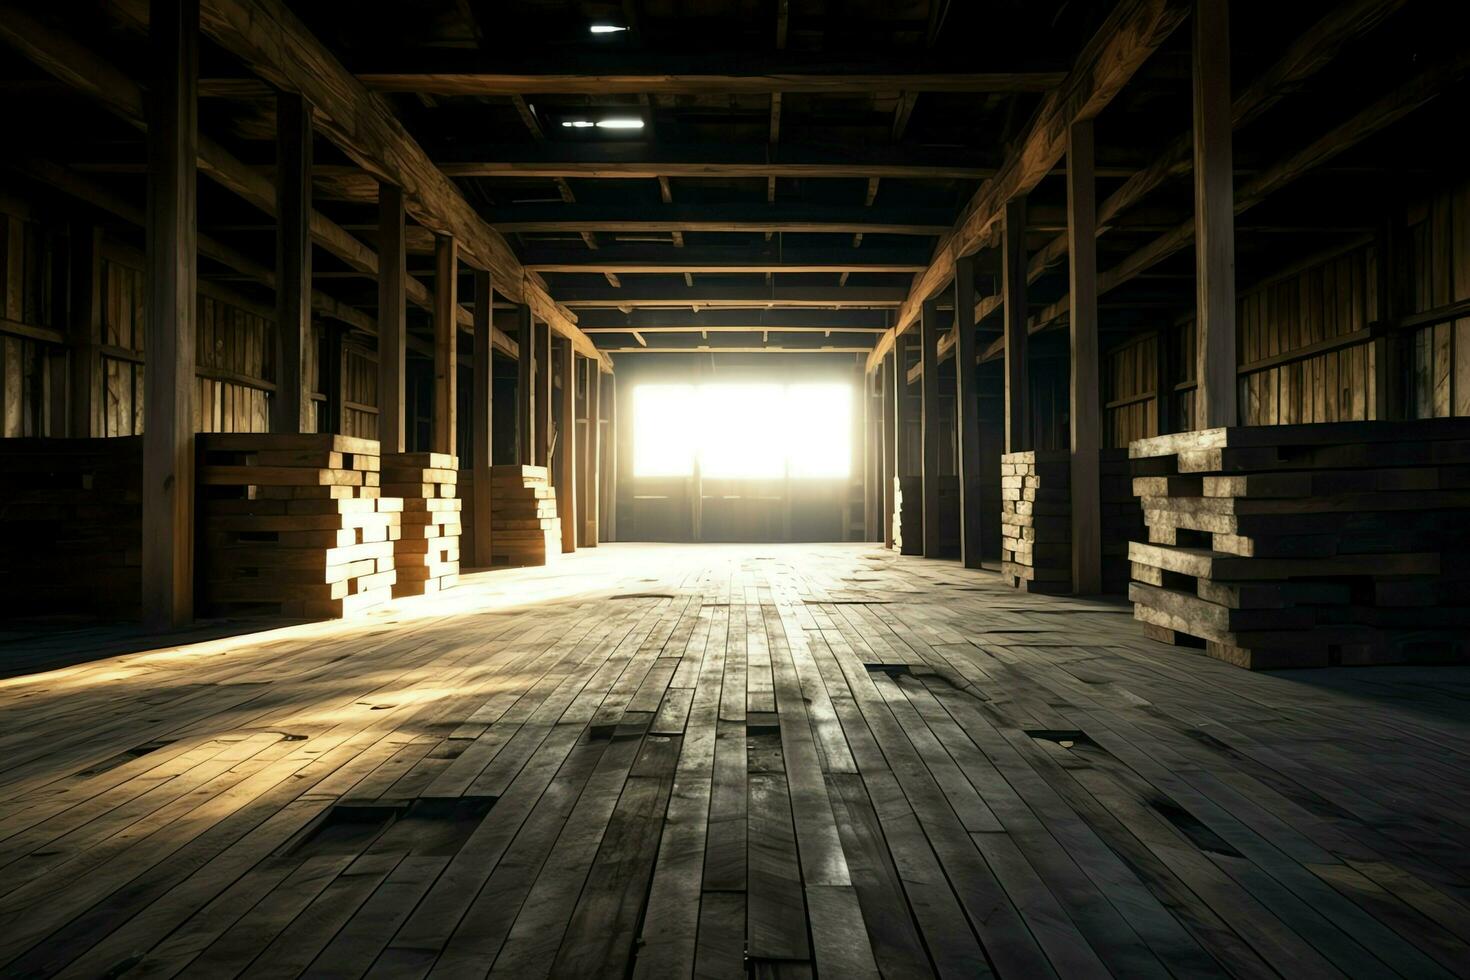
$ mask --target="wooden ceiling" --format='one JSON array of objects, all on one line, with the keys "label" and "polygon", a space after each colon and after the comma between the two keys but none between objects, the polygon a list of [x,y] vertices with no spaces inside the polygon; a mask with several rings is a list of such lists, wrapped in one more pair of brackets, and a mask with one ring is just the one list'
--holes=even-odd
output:
[{"label": "wooden ceiling", "polygon": [[[1116,336],[1189,316],[1193,305],[1187,2],[1119,0],[624,0],[618,4],[569,0],[433,0],[412,4],[315,0],[290,6],[327,50],[382,100],[480,219],[503,237],[527,276],[603,350],[873,348],[910,322],[918,301],[943,290],[954,245],[977,254],[980,331],[997,331],[992,228],[973,212],[1035,142],[1060,87],[1087,83],[1076,71],[1103,34],[1120,30],[1120,7],[1137,8],[1165,27],[1104,101],[1097,125],[1103,329]],[[1243,284],[1372,230],[1383,204],[1404,191],[1404,176],[1446,165],[1433,151],[1463,103],[1464,10],[1405,0],[1235,0],[1231,34],[1237,128],[1238,270]],[[8,161],[28,179],[121,210],[141,208],[143,141],[105,81],[79,84],[32,56],[0,67],[13,137],[28,150]],[[228,50],[208,42],[202,53],[201,134],[218,152],[200,201],[201,231],[215,246],[200,271],[250,290],[272,264],[273,227],[266,207],[274,149],[274,90]],[[317,291],[347,317],[373,317],[377,181],[329,139],[316,140]],[[141,0],[96,0],[89,18],[24,0],[6,6],[57,30],[125,79],[147,78]],[[1065,195],[1059,162],[1029,185],[1030,298],[1037,332],[1066,321]],[[424,328],[432,275],[427,228],[409,236],[416,330]],[[565,125],[611,119],[640,121],[641,130]],[[594,23],[628,29],[593,35]]]}]

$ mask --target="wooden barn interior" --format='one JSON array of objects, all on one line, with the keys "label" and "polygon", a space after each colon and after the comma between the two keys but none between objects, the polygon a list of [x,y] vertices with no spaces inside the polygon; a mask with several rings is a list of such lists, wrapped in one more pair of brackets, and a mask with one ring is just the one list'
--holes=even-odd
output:
[{"label": "wooden barn interior", "polygon": [[1446,977],[1470,975],[1470,160],[1470,4],[1403,0],[0,0],[0,961],[0,976],[399,977]]}]

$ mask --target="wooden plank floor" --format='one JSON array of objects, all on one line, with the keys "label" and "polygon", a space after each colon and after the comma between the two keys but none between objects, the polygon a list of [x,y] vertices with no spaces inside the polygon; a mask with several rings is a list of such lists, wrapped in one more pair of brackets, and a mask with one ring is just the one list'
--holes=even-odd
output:
[{"label": "wooden plank floor", "polygon": [[1470,972],[1470,674],[1461,669],[1378,668],[1255,675],[1142,639],[1127,607],[1016,594],[992,575],[859,546],[616,546],[541,569],[468,575],[455,594],[406,601],[352,624],[318,624],[143,653],[0,681],[0,966],[5,975],[186,976],[779,976],[1448,976]]}]

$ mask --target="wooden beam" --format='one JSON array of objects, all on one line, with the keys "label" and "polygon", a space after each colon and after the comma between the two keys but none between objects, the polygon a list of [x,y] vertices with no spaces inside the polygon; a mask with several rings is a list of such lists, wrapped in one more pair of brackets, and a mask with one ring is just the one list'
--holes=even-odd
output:
[{"label": "wooden beam", "polygon": [[1229,0],[1196,0],[1192,46],[1193,72],[1194,180],[1195,204],[1197,381],[1195,427],[1202,429],[1238,425],[1235,277],[1233,160],[1230,114]]},{"label": "wooden beam", "polygon": [[583,329],[588,335],[621,334],[639,333],[652,335],[696,333],[709,334],[732,333],[782,333],[805,334],[810,333],[869,334],[882,333],[886,328],[879,327],[834,325],[830,326],[788,326],[761,324],[739,325],[691,325],[668,326],[590,327]]},{"label": "wooden beam", "polygon": [[1004,403],[1005,451],[1009,453],[1030,448],[1030,424],[1027,314],[1025,233],[1026,198],[1019,197],[1005,204],[1002,249],[1003,334],[1005,363],[1004,374]]},{"label": "wooden beam", "polygon": [[101,261],[102,229],[95,225],[78,223],[72,227],[70,257],[69,302],[70,379],[69,390],[69,434],[74,438],[86,438],[102,434],[99,425],[103,404],[101,389],[101,364],[97,351],[102,339],[102,311],[105,298]]},{"label": "wooden beam", "polygon": [[405,299],[406,253],[404,234],[405,209],[402,190],[394,184],[383,184],[379,194],[378,353],[378,422],[380,447],[384,454],[404,453],[407,449],[406,432],[406,362],[407,340]]},{"label": "wooden beam", "polygon": [[[557,431],[552,468],[561,534],[561,549],[564,554],[576,552],[578,537],[578,485],[576,441],[576,352],[569,343],[563,347],[558,359],[561,382],[560,414],[561,420]],[[554,361],[548,349],[547,356],[548,366]]]},{"label": "wooden beam", "polygon": [[601,373],[594,364],[584,359],[585,410],[586,422],[583,459],[579,463],[579,475],[584,489],[580,511],[584,530],[582,541],[583,547],[596,547],[600,536],[601,486]]},{"label": "wooden beam", "polygon": [[974,259],[962,256],[955,264],[954,295],[954,328],[956,360],[956,436],[959,501],[958,511],[961,563],[968,568],[982,568],[984,506],[982,490],[979,431],[979,398],[975,366],[974,279]]},{"label": "wooden beam", "polygon": [[516,306],[518,330],[517,337],[519,348],[517,384],[518,459],[522,465],[536,465],[537,457],[535,450],[536,422],[534,390],[535,376],[534,366],[535,362],[534,324],[529,306],[523,303]]},{"label": "wooden beam", "polygon": [[1073,592],[1090,596],[1102,592],[1102,563],[1100,453],[1102,448],[1096,267],[1096,184],[1093,176],[1094,146],[1093,121],[1075,122],[1069,131],[1067,153],[1067,189],[1071,294],[1073,299],[1070,317],[1070,467]]},{"label": "wooden beam", "polygon": [[923,553],[925,557],[938,558],[940,549],[939,506],[939,471],[940,467],[939,422],[939,381],[937,367],[938,313],[936,304],[932,300],[925,303],[922,310],[920,329],[920,362],[923,367],[920,405]]},{"label": "wooden beam", "polygon": [[952,279],[954,259],[974,252],[991,237],[993,226],[1001,219],[1007,202],[1030,191],[1053,169],[1064,153],[1067,128],[1076,120],[1093,118],[1100,113],[1189,13],[1190,0],[1120,0],[1057,89],[1047,92],[1022,141],[994,178],[985,181],[966,206],[959,220],[939,245],[928,269],[916,278],[891,335],[881,342],[869,359],[870,371],[896,336],[915,322],[922,301],[938,293]]},{"label": "wooden beam", "polygon": [[536,375],[534,397],[535,401],[536,465],[551,466],[553,376],[553,361],[552,332],[546,322],[533,320],[532,333],[535,339],[535,358],[534,362]]},{"label": "wooden beam", "polygon": [[304,368],[311,341],[311,242],[310,238],[312,135],[311,110],[296,93],[280,93],[277,98],[276,181],[276,391],[271,399],[271,432],[294,433],[314,431],[309,425],[310,391]]},{"label": "wooden beam", "polygon": [[744,205],[666,205],[656,209],[601,206],[576,206],[525,204],[496,208],[488,217],[490,224],[502,234],[523,234],[636,233],[640,234],[680,232],[758,233],[765,232],[832,234],[868,233],[917,237],[938,237],[950,230],[942,211],[910,208],[864,209],[803,204],[750,206]]},{"label": "wooden beam", "polygon": [[432,426],[434,452],[457,456],[457,380],[458,376],[457,361],[458,331],[455,313],[457,309],[458,250],[456,241],[450,236],[436,236],[436,267],[434,329],[435,348],[434,411]]},{"label": "wooden beam", "polygon": [[739,287],[712,285],[672,292],[666,288],[652,285],[638,284],[615,289],[603,287],[568,288],[560,290],[565,304],[571,308],[599,307],[664,308],[713,307],[732,309],[797,308],[895,308],[903,301],[904,289],[889,287]]},{"label": "wooden beam", "polygon": [[777,61],[770,73],[720,73],[710,72],[622,71],[614,73],[552,72],[365,72],[357,78],[374,91],[454,96],[509,96],[518,94],[573,95],[770,95],[778,92],[804,94],[865,94],[897,91],[963,93],[1045,92],[1054,88],[1064,77],[1056,72],[979,73],[975,72],[919,72],[907,73],[843,71],[839,64],[822,71],[802,70],[799,59],[772,59],[753,53],[741,57],[741,65]]},{"label": "wooden beam", "polygon": [[149,163],[146,256],[149,300],[146,319],[145,400],[142,488],[142,610],[145,627],[155,631],[181,627],[193,618],[194,421],[197,255],[197,135],[199,15],[197,0],[151,0],[150,61],[157,73],[150,91],[148,142]]},{"label": "wooden beam", "polygon": [[475,564],[480,567],[489,567],[493,544],[492,519],[491,469],[493,462],[493,347],[491,341],[491,318],[493,305],[492,284],[489,271],[474,270],[474,317],[471,440],[468,460],[461,460],[461,467],[471,470],[472,496],[472,546]]},{"label": "wooden beam", "polygon": [[326,323],[323,328],[326,349],[320,367],[322,389],[325,396],[318,409],[319,413],[317,431],[328,433],[342,434],[343,424],[343,408],[346,397],[343,369],[345,327],[337,323]]},{"label": "wooden beam", "polygon": [[922,271],[925,265],[916,262],[858,261],[804,262],[800,263],[727,260],[722,262],[702,261],[695,259],[673,259],[666,261],[630,261],[605,258],[590,253],[583,261],[527,262],[524,268],[538,273],[641,274],[675,275],[684,274],[830,274],[853,273],[911,273]]},{"label": "wooden beam", "polygon": [[[1333,61],[1343,46],[1369,32],[1408,0],[1351,0],[1334,6],[1287,48],[1280,58],[1234,99],[1231,110],[1233,126],[1239,128],[1248,124]],[[1097,229],[1099,236],[1113,229],[1114,220],[1168,182],[1191,171],[1193,146],[1192,132],[1184,132],[1145,169],[1135,172],[1098,206]],[[1033,283],[1067,254],[1068,234],[1064,232],[1032,256],[1028,269],[1028,280]],[[1094,176],[1109,176],[1099,168]]]},{"label": "wooden beam", "polygon": [[201,15],[204,32],[263,79],[281,90],[300,92],[315,108],[318,129],[350,158],[378,180],[405,188],[405,205],[418,222],[438,234],[454,237],[466,263],[492,272],[500,293],[513,302],[524,300],[559,333],[570,338],[588,356],[600,358],[592,342],[578,331],[574,317],[554,303],[537,278],[527,275],[504,238],[480,218],[449,178],[440,172],[394,114],[387,102],[366,90],[280,0],[203,0]]},{"label": "wooden beam", "polygon": [[882,362],[882,460],[883,540],[885,548],[893,549],[893,521],[895,506],[895,493],[894,482],[896,474],[897,451],[896,446],[896,387],[898,382],[896,365],[897,351],[892,349]]}]

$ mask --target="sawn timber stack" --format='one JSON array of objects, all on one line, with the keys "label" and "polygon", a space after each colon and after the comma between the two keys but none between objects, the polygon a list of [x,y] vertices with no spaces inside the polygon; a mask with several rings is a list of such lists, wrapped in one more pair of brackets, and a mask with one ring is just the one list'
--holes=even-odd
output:
[{"label": "sawn timber stack", "polygon": [[395,597],[435,593],[457,585],[459,570],[462,503],[457,494],[458,462],[456,456],[427,452],[384,455],[382,470],[384,492],[402,498],[402,535],[395,543],[395,558],[398,575],[392,592]]},{"label": "sawn timber stack", "polygon": [[1133,578],[1129,594],[1148,635],[1165,641],[1203,644],[1210,655],[1251,669],[1465,659],[1470,631],[1470,568],[1464,560],[1470,543],[1470,419],[1432,419],[1407,422],[1360,422],[1215,429],[1139,440],[1130,445],[1135,492],[1142,500],[1149,541],[1130,546]]},{"label": "sawn timber stack", "polygon": [[395,580],[394,541],[400,534],[401,500],[381,494],[379,444],[373,440],[328,434],[203,434],[198,437],[199,531],[197,544],[201,605],[219,612],[264,604],[289,617],[338,618],[389,602]]},{"label": "sawn timber stack", "polygon": [[555,489],[548,481],[547,467],[516,465],[501,465],[490,468],[491,489],[492,549],[490,564],[496,566],[543,565],[561,554],[561,534]]}]

